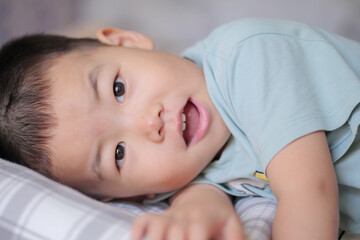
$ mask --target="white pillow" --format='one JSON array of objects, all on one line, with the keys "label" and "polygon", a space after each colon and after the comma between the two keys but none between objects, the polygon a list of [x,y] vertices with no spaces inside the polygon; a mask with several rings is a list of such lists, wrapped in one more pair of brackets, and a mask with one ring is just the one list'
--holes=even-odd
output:
[{"label": "white pillow", "polygon": [[128,211],[112,207],[92,199],[70,188],[50,180],[31,170],[13,163],[0,159],[0,233],[1,239],[41,239],[62,240],[77,239],[96,240],[103,239],[114,240],[129,239],[130,227],[133,220],[136,216]]}]

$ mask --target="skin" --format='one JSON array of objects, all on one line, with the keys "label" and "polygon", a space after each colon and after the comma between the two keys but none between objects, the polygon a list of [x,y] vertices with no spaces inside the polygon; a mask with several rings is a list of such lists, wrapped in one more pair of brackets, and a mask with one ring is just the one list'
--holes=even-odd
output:
[{"label": "skin", "polygon": [[283,149],[272,159],[267,168],[267,173],[271,187],[278,201],[278,207],[273,225],[273,238],[276,239],[333,239],[337,239],[339,223],[338,194],[337,181],[326,137],[324,131],[318,131],[310,134],[298,139],[291,143]]},{"label": "skin", "polygon": [[[53,89],[52,102],[58,122],[51,145],[54,154],[53,167],[55,175],[62,182],[90,195],[115,198],[144,195],[175,190],[185,185],[198,175],[203,168],[208,164],[227,140],[230,134],[207,92],[203,72],[197,65],[185,59],[167,54],[154,51],[151,40],[137,33],[106,28],[98,33],[98,40],[109,46],[99,47],[90,50],[76,51],[59,58],[50,71],[50,75],[53,80]],[[208,111],[210,118],[209,126],[201,139],[194,144],[187,146],[179,129],[180,111],[190,98],[200,102]],[[114,95],[113,84],[117,76],[127,85],[124,99],[120,101]],[[115,166],[115,148],[121,142],[125,143],[125,157],[119,169]],[[93,167],[97,155],[100,160],[98,169]],[[91,80],[87,75],[97,72]],[[92,89],[96,85],[97,93]],[[96,70],[99,65],[101,70]]]},{"label": "skin", "polygon": [[[61,181],[86,193],[104,197],[126,197],[174,190],[187,184],[207,165],[226,142],[229,136],[229,132],[207,93],[203,73],[197,66],[184,59],[153,51],[153,44],[151,40],[137,33],[111,29],[102,29],[97,35],[100,42],[118,47],[101,47],[85,52],[74,52],[59,59],[50,71],[53,81],[53,101],[58,123],[51,146],[54,153],[54,173]],[[338,209],[338,196],[336,178],[324,131],[309,134],[292,142],[277,154],[271,161],[266,171],[272,189],[279,203],[273,226],[273,239],[336,239],[339,218]],[[227,195],[218,188],[205,184],[193,184],[182,189],[170,199],[171,207],[162,215],[144,214],[134,222],[132,230],[132,240],[139,240],[146,235],[148,240],[175,239],[205,240],[210,239],[245,239],[241,223]],[[185,144],[178,130],[178,113],[189,97],[195,99],[203,104],[209,112],[210,120],[209,128],[199,141],[189,147]],[[119,102],[113,95],[113,82],[117,75],[121,76],[127,87],[127,92],[123,102]],[[100,64],[105,66],[97,78],[97,96],[92,90],[91,85],[86,77],[91,70]],[[116,147],[119,142],[124,142],[126,147],[125,158],[120,170],[116,168],[114,156]],[[101,162],[99,169],[93,169],[92,160],[99,145]]]}]

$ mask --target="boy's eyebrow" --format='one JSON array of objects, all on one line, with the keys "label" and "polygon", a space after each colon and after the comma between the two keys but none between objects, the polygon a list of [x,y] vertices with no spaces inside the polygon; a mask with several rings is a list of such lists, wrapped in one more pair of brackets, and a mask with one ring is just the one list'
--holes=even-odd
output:
[{"label": "boy's eyebrow", "polygon": [[98,86],[98,79],[100,74],[104,67],[105,66],[101,64],[96,66],[92,69],[91,70],[88,75],[88,79],[93,90],[95,94],[96,99],[99,99]]},{"label": "boy's eyebrow", "polygon": [[[92,68],[88,74],[88,80],[94,93],[96,101],[97,100],[99,100],[98,83],[99,76],[100,74],[103,70],[104,66],[103,64],[99,64]],[[101,173],[101,157],[99,145],[97,145],[96,149],[96,153],[92,161],[92,168],[95,173],[97,177],[100,181],[103,181],[103,177]]]},{"label": "boy's eyebrow", "polygon": [[95,158],[93,158],[92,168],[95,173],[97,177],[100,181],[103,181],[103,178],[101,168],[101,156],[99,147],[97,147],[96,154],[95,153]]}]

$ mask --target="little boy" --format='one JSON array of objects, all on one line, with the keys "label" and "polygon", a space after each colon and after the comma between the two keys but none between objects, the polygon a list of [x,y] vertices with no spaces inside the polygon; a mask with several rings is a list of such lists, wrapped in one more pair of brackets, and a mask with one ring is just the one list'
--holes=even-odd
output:
[{"label": "little boy", "polygon": [[8,44],[0,51],[1,127],[1,156],[30,167],[54,179],[99,199],[143,196],[150,199],[158,193],[156,200],[170,197],[171,208],[162,215],[145,214],[134,223],[133,240],[146,236],[151,239],[243,239],[243,232],[229,196],[243,197],[254,195],[278,199],[278,208],[273,226],[273,239],[336,239],[339,227],[347,232],[360,233],[360,173],[360,138],[357,133],[360,120],[360,44],[303,24],[289,21],[252,19],[233,22],[218,28],[206,39],[184,52],[183,58],[154,51],[152,40],[138,33],[113,29],[102,29],[96,34],[99,42],[89,39],[71,39],[55,36],[28,36]]}]

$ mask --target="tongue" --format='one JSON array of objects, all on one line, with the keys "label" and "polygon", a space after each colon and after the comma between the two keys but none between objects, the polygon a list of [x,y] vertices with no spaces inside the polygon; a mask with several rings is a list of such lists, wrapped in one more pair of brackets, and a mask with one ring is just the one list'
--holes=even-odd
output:
[{"label": "tongue", "polygon": [[184,108],[184,113],[186,117],[186,128],[183,133],[183,136],[186,144],[188,145],[194,137],[199,125],[199,113],[195,105],[189,101],[188,101]]}]

